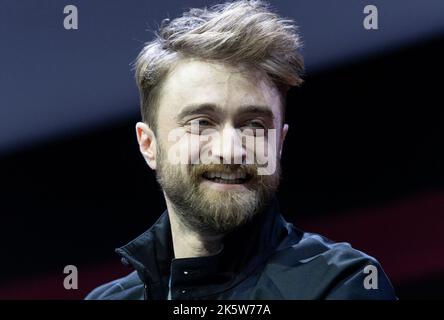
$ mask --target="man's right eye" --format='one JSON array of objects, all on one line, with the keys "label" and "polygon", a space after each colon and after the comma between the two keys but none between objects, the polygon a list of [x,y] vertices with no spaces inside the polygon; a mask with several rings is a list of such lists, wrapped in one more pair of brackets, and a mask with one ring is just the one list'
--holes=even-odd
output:
[{"label": "man's right eye", "polygon": [[187,130],[190,134],[196,134],[201,135],[204,130],[206,130],[211,129],[214,124],[211,120],[203,118],[197,118],[199,119],[194,119],[187,122],[186,126]]},{"label": "man's right eye", "polygon": [[204,127],[210,126],[212,125],[211,121],[210,121],[206,119],[195,119],[190,122],[192,126],[193,125],[198,125]]},{"label": "man's right eye", "polygon": [[198,121],[199,125],[202,126],[207,126],[211,125],[210,121],[209,121],[205,119],[201,119],[199,120]]}]

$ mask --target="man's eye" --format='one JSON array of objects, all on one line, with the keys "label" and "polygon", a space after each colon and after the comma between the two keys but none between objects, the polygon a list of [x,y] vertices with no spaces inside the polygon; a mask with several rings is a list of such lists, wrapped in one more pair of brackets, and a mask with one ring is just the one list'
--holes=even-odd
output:
[{"label": "man's eye", "polygon": [[211,125],[210,121],[209,121],[205,119],[198,119],[197,121],[200,127],[201,126],[209,126]]},{"label": "man's eye", "polygon": [[245,127],[247,127],[257,129],[263,129],[266,127],[259,121],[250,121],[246,123]]},{"label": "man's eye", "polygon": [[190,134],[196,134],[201,135],[203,131],[213,128],[211,127],[214,125],[212,121],[204,118],[199,118],[201,119],[194,119],[186,123],[185,126]]},{"label": "man's eye", "polygon": [[258,121],[251,121],[244,123],[241,129],[244,135],[253,136],[264,136],[266,128],[266,127],[262,122]]},{"label": "man's eye", "polygon": [[190,123],[193,127],[193,125],[197,126],[196,125],[204,127],[207,126],[211,126],[212,124],[209,120],[205,119],[195,119],[191,121],[190,121],[189,125]]}]

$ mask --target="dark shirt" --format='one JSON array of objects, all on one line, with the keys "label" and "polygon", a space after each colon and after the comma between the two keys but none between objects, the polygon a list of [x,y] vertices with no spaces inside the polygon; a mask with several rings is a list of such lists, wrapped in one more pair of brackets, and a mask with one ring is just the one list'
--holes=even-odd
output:
[{"label": "dark shirt", "polygon": [[[122,262],[133,267],[135,271],[124,277],[98,287],[89,294],[85,299],[138,299],[161,300],[167,299],[170,280],[171,282],[171,300],[211,299],[396,299],[392,285],[377,261],[364,253],[354,249],[347,243],[335,243],[317,234],[303,232],[284,220],[279,211],[277,201],[273,200],[271,204],[248,223],[225,237],[223,249],[214,256],[174,259],[170,222],[166,210],[151,228],[134,240],[115,251],[122,257]],[[364,283],[369,276],[375,277],[370,288]],[[374,266],[373,271],[363,270],[369,265]]]}]

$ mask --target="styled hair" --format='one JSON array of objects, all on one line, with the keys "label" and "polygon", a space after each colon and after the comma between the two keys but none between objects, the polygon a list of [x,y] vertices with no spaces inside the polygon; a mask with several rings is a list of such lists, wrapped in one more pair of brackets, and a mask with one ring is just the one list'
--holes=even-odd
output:
[{"label": "styled hair", "polygon": [[271,11],[268,4],[259,0],[240,0],[229,2],[202,9],[193,8],[183,13],[182,17],[171,20],[167,19],[163,20],[154,40],[147,43],[138,56],[135,62],[135,74],[140,96],[142,120],[156,131],[158,108],[157,104],[163,81],[180,59],[187,58],[196,58],[227,63],[233,65],[240,65],[261,71],[270,79],[285,96],[289,87],[298,86],[302,83],[303,60],[299,52],[301,44],[297,29],[292,20],[284,19]]}]

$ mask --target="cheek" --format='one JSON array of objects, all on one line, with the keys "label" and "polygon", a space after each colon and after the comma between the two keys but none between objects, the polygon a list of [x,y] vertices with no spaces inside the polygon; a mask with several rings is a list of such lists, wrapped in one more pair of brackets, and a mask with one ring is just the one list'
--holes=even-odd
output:
[{"label": "cheek", "polygon": [[276,158],[279,151],[279,138],[275,135],[277,135],[276,129],[268,129],[266,135],[267,136],[259,137],[255,137],[255,156],[257,157],[259,164],[262,164],[271,158]]},{"label": "cheek", "polygon": [[168,162],[169,165],[189,164],[190,162],[191,148],[190,150],[191,145],[189,136],[183,129],[179,128],[180,129],[174,129],[164,134],[162,140],[162,160]]}]

